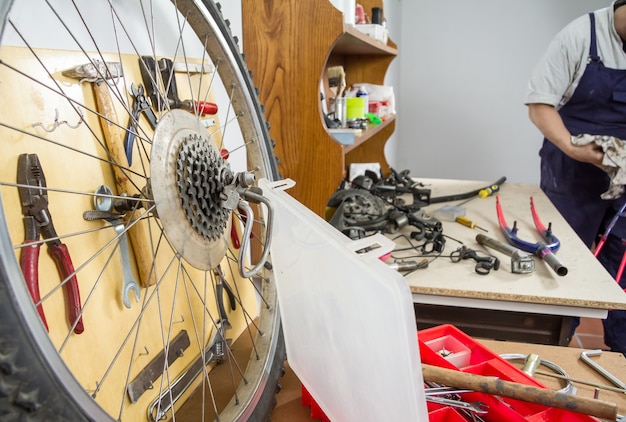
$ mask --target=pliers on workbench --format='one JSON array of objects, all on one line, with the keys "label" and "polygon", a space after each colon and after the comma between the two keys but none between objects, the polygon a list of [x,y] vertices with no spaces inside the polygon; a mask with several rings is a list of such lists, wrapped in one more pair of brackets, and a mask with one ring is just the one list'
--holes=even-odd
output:
[{"label": "pliers on workbench", "polygon": [[43,237],[48,247],[48,252],[55,262],[62,280],[67,303],[67,313],[68,319],[76,334],[81,334],[84,330],[81,314],[81,302],[78,284],[73,265],[66,245],[61,242],[55,230],[48,207],[48,199],[46,181],[40,162],[36,154],[21,154],[18,159],[17,177],[18,187],[22,210],[25,233],[25,239],[21,250],[20,263],[29,292],[42,321],[48,330],[48,326],[40,301],[38,263],[41,242],[39,237]]},{"label": "pliers on workbench", "polygon": [[565,276],[568,270],[554,254],[560,247],[560,241],[552,232],[551,223],[549,223],[547,229],[543,224],[536,210],[533,197],[530,197],[530,206],[534,224],[544,241],[534,243],[520,239],[517,235],[518,230],[517,225],[517,221],[514,221],[513,228],[509,227],[504,217],[498,195],[496,197],[496,207],[497,215],[500,227],[508,242],[512,245],[523,251],[534,254],[545,261],[559,276]]}]

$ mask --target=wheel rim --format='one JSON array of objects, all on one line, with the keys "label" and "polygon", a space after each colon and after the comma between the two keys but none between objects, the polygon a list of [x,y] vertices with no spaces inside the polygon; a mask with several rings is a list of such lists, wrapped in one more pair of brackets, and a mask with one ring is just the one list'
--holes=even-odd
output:
[{"label": "wheel rim", "polygon": [[[85,12],[61,1],[41,3],[54,22],[34,25],[54,29],[72,39],[87,35],[89,49],[76,40],[73,48],[61,47],[62,53],[31,39],[30,29],[21,25],[19,1],[14,6],[3,32],[0,73],[2,97],[25,103],[17,94],[29,93],[23,111],[8,107],[0,109],[0,130],[3,154],[9,163],[0,173],[2,215],[8,225],[3,247],[14,252],[1,258],[6,268],[14,268],[9,287],[15,291],[26,331],[59,381],[90,417],[124,420],[146,420],[149,406],[202,353],[227,321],[226,337],[235,344],[242,336],[251,340],[252,352],[238,362],[228,349],[223,358],[228,381],[212,379],[213,362],[194,385],[213,396],[213,390],[226,388],[231,399],[219,403],[203,402],[203,419],[212,420],[218,412],[223,420],[245,420],[251,417],[268,384],[268,376],[280,339],[275,291],[268,268],[249,280],[237,274],[238,251],[233,242],[242,234],[236,231],[249,216],[255,220],[251,262],[265,243],[264,214],[259,207],[254,216],[242,215],[236,206],[223,210],[224,188],[235,172],[253,172],[257,178],[276,178],[276,168],[264,125],[247,73],[214,3],[174,2],[180,13],[166,26],[154,16],[169,2],[144,2],[138,7],[143,20],[128,21],[125,8],[91,3]],[[40,293],[50,331],[46,334],[18,272],[24,232],[15,177],[17,156],[25,152],[37,154],[46,174],[49,206],[60,241],[68,246],[80,289],[85,333],[72,333],[75,322],[66,320],[63,281],[48,254],[41,253],[38,261]],[[109,143],[117,131],[125,134],[132,119],[131,85],[141,83],[139,57],[148,54],[157,57],[167,56],[189,68],[192,64],[213,62],[216,72],[177,76],[179,97],[206,100],[226,95],[215,125],[207,128],[206,117],[169,107],[165,100],[155,108],[159,123],[154,132],[142,115],[132,128],[136,134],[132,167],[115,156]],[[96,61],[121,61],[125,75],[103,82],[111,95],[117,117],[114,122],[97,101],[99,89],[62,77],[63,68]],[[133,404],[127,397],[127,386],[160,352],[169,354],[169,342],[181,331],[188,331],[190,345]],[[131,308],[124,306],[119,279],[125,276],[117,235],[111,228],[116,222],[122,224],[131,244],[131,277],[149,284],[140,288],[140,302],[131,295]],[[82,217],[98,185],[108,185],[115,192],[109,199],[127,204],[126,216],[93,222]],[[94,31],[84,30],[93,26],[88,11],[106,11],[115,50],[101,48]],[[150,275],[141,274],[141,257],[133,257],[132,231],[141,224],[146,225]],[[195,183],[212,192],[199,219],[197,198],[187,181],[195,176]],[[137,37],[130,34],[131,26],[141,27],[151,48],[149,52],[139,50]],[[157,52],[158,32],[173,33],[173,47]],[[201,178],[194,165],[201,162],[210,168]],[[158,156],[160,149],[174,151],[175,159]],[[207,51],[191,53],[190,46],[201,44]],[[226,285],[233,292],[233,304],[223,290]],[[189,30],[195,31],[196,39],[188,42]],[[117,46],[130,43],[131,52]],[[191,395],[191,388],[174,408]],[[229,150],[229,158],[223,158],[222,149]]]}]

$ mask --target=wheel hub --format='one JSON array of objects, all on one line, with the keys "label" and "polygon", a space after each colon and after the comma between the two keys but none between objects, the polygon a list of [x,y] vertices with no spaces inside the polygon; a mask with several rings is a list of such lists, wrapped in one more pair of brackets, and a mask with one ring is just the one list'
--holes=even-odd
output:
[{"label": "wheel hub", "polygon": [[233,177],[227,162],[222,158],[214,141],[206,129],[193,114],[182,110],[173,110],[162,116],[155,130],[151,154],[150,170],[151,174],[150,185],[156,209],[156,213],[161,221],[166,237],[176,251],[192,266],[204,270],[215,268],[225,256],[228,245],[228,234],[230,229],[230,210],[223,205],[228,196],[224,189],[232,181]]},{"label": "wheel hub", "polygon": [[181,200],[181,204],[188,220],[193,229],[204,238],[211,240],[217,240],[227,225],[229,211],[222,206],[225,184],[231,181],[230,171],[220,154],[204,139],[195,133],[183,139],[178,152],[176,167],[176,180]]}]

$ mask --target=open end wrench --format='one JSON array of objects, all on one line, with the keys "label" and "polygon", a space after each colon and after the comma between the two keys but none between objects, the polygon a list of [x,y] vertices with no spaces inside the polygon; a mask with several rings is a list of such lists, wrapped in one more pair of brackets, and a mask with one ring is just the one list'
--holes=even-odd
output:
[{"label": "open end wrench", "polygon": [[600,356],[603,350],[597,349],[595,350],[586,350],[581,353],[580,358],[588,365],[612,383],[617,386],[623,389],[626,389],[626,384],[610,373],[591,358],[591,356]]},{"label": "open end wrench", "polygon": [[[134,289],[136,301],[139,302],[140,298],[140,288],[134,277],[131,266],[128,245],[124,223],[118,218],[104,218],[108,223],[112,225],[118,236],[118,245],[120,249],[120,255],[122,263],[123,275],[122,298],[124,304],[127,308],[131,308],[130,297],[130,291]],[[105,185],[101,185],[96,192],[97,195],[94,199],[95,208],[100,211],[109,212],[113,212],[113,199],[107,196],[113,195],[111,189]]]}]

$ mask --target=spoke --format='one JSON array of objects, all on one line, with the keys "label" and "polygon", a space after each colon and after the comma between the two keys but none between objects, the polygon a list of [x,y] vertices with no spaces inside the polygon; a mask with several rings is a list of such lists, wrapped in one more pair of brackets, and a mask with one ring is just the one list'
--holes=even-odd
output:
[{"label": "spoke", "polygon": [[[56,292],[60,289],[75,276],[82,270],[91,262],[107,249],[110,245],[118,243],[121,235],[117,235],[99,249],[88,259],[78,267],[64,279],[56,286],[43,296],[34,306],[38,306],[44,302]],[[125,233],[132,225],[136,224],[140,220],[136,220],[128,226],[125,227]]]},{"label": "spoke", "polygon": [[[44,304],[49,312],[51,349],[40,350],[61,355],[67,375],[55,384],[69,383],[88,392],[111,418],[121,421],[145,419],[145,409],[128,403],[129,388],[153,356],[143,356],[156,348],[164,364],[150,380],[155,384],[149,393],[166,396],[159,405],[173,421],[183,403],[168,408],[178,394],[171,386],[195,358],[210,361],[187,394],[202,394],[202,419],[231,420],[225,414],[254,411],[268,384],[266,358],[274,358],[273,346],[265,345],[278,330],[274,288],[269,270],[250,278],[242,278],[235,263],[239,260],[226,228],[197,243],[179,243],[177,236],[203,236],[185,210],[181,200],[177,141],[207,137],[213,148],[228,148],[230,157],[221,159],[211,150],[208,176],[200,182],[218,186],[204,191],[219,195],[223,190],[230,195],[243,195],[238,185],[231,185],[230,176],[252,168],[258,174],[276,173],[265,130],[265,122],[259,119],[258,105],[234,41],[212,0],[140,0],[126,3],[113,0],[85,4],[77,0],[45,0],[42,23],[23,22],[26,0],[19,0],[16,13],[10,13],[3,28],[10,42],[0,60],[0,71],[7,80],[1,92],[13,99],[23,86],[37,101],[14,111],[6,106],[0,118],[0,132],[5,135],[2,152],[9,158],[28,150],[41,156],[51,187],[36,187],[51,196],[51,208],[58,230],[54,238],[38,239],[28,244],[38,246],[47,242],[67,242],[77,265],[62,281],[50,270],[56,263],[44,254],[35,264],[40,267],[43,295],[33,306],[27,294],[18,306],[29,312]],[[0,193],[8,206],[3,215],[9,228],[11,259],[17,261],[25,249],[18,190],[34,187],[15,182],[15,160],[0,170]],[[151,72],[159,93],[145,92],[158,119],[170,114],[155,132],[136,105],[131,84],[152,84],[140,71],[144,58],[167,59],[178,65],[169,72]],[[146,285],[140,286],[141,299],[128,310],[120,293],[123,267],[119,261],[121,240],[128,241],[133,274],[149,273]],[[216,124],[205,123],[198,107],[189,110],[193,120],[179,111],[169,114],[172,106],[162,79],[178,80],[180,101],[213,101],[221,108],[215,116],[205,115]],[[64,66],[120,62],[125,74],[108,79],[104,69],[85,85],[78,79],[69,81]],[[81,308],[75,320],[61,325],[67,300],[62,290],[75,275],[82,289]],[[210,212],[226,203],[212,218],[238,225],[242,218],[222,196],[210,200]],[[205,249],[211,269],[186,262],[188,244]],[[132,147],[132,166],[115,146],[130,130],[135,135]],[[179,330],[188,331],[191,342],[179,359],[171,341]],[[153,138],[162,142],[174,160],[151,160]],[[254,216],[254,247],[265,242],[263,215]],[[112,201],[117,207],[111,214],[82,212],[99,210],[100,201]],[[94,192],[101,183],[110,186],[115,194],[109,195]],[[218,357],[211,359],[208,347],[220,340]],[[86,322],[86,331],[78,336],[73,330],[82,319]],[[39,27],[51,32],[49,39],[29,30]],[[80,357],[94,349],[89,365],[80,363]],[[113,112],[101,106],[104,93],[111,101]],[[242,354],[232,345],[240,341],[251,351]],[[177,119],[171,134],[166,130],[169,117]],[[159,202],[163,191],[173,194],[166,204]],[[157,176],[165,175],[164,183],[151,183]],[[202,167],[202,150],[195,158]],[[24,278],[17,280],[23,290]],[[167,214],[169,204],[175,212]]]},{"label": "spoke", "polygon": [[[206,312],[203,312],[203,318],[202,327],[199,328],[194,315],[192,311],[193,307],[191,301],[191,296],[188,287],[189,282],[193,286],[195,291],[198,293],[196,283],[193,282],[188,272],[184,269],[184,281],[183,283],[187,300],[187,304],[191,313],[192,323],[194,327],[194,332],[202,361],[206,363],[206,355],[205,350],[207,346],[206,341],[206,317],[208,315],[212,323],[212,328],[216,330],[218,329],[217,324],[206,304],[206,291],[208,282],[207,277],[209,274],[208,270],[204,273],[203,294],[201,301]],[[217,409],[215,403],[215,398],[212,386],[209,382],[208,387],[215,413],[217,414]],[[208,373],[206,369],[206,365],[203,365],[203,379],[208,379]],[[202,339],[199,338],[198,333],[201,329],[202,335]],[[213,277],[211,274],[211,278],[213,281]],[[187,283],[186,280],[190,280]]]},{"label": "spoke", "polygon": [[137,328],[140,323],[147,308],[153,299],[155,295],[158,297],[160,284],[166,281],[165,277],[173,264],[177,261],[176,256],[173,256],[162,276],[158,278],[152,293],[148,295],[148,289],[146,289],[146,294],[144,297],[144,302],[142,305],[140,313],[136,321],[132,325],[125,336],[120,346],[118,347],[114,357],[105,370],[100,380],[97,384],[97,388],[92,395],[95,399],[97,393],[101,388],[121,354],[122,351],[133,333]]}]

